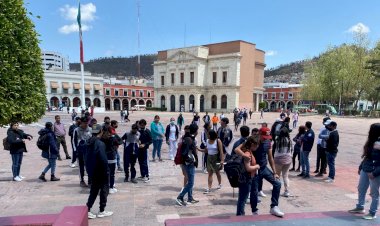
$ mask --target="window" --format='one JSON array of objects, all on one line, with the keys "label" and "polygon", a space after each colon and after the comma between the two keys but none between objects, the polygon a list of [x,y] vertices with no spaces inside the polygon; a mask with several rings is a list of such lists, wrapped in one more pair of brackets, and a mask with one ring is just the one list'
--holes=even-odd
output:
[{"label": "window", "polygon": [[106,95],[109,96],[110,94],[110,89],[106,89]]},{"label": "window", "polygon": [[264,93],[263,99],[267,99],[268,98],[268,94],[266,93]]},{"label": "window", "polygon": [[73,94],[79,94],[79,89],[74,89]]},{"label": "window", "polygon": [[174,79],[175,74],[173,73],[171,73],[171,84],[174,85],[175,81],[175,77]]},{"label": "window", "polygon": [[181,85],[185,84],[184,83],[184,73],[182,72],[180,73],[180,77]]},{"label": "window", "polygon": [[119,96],[119,90],[115,90],[115,95],[114,93],[115,96]]},{"label": "window", "polygon": [[151,95],[150,91],[148,91],[147,96],[150,97],[151,97]]},{"label": "window", "polygon": [[51,93],[57,93],[57,88],[51,88]]},{"label": "window", "polygon": [[140,91],[140,97],[143,97],[144,96],[144,92],[141,90]]},{"label": "window", "polygon": [[89,94],[88,95],[90,94],[90,90],[85,90],[85,94]]},{"label": "window", "polygon": [[280,94],[280,99],[284,99],[284,93],[282,91]]},{"label": "window", "polygon": [[94,95],[100,95],[100,91],[98,90],[94,90]]},{"label": "window", "polygon": [[132,92],[132,97],[135,97],[136,95],[136,91],[134,89]]},{"label": "window", "polygon": [[227,82],[227,71],[223,71],[223,84],[226,84]]},{"label": "window", "polygon": [[161,86],[164,86],[165,84],[165,77],[163,76],[161,76]]},{"label": "window", "polygon": [[276,93],[272,93],[271,95],[271,99],[275,99],[276,97]]},{"label": "window", "polygon": [[128,90],[126,89],[124,89],[124,96],[128,96]]},{"label": "window", "polygon": [[63,89],[63,93],[66,94],[68,94],[68,89]]},{"label": "window", "polygon": [[225,95],[224,94],[221,98],[221,108],[223,109],[227,109],[227,96]]},{"label": "window", "polygon": [[217,82],[217,72],[213,72],[213,84],[216,84]]},{"label": "window", "polygon": [[217,99],[216,95],[213,95],[211,99],[211,107],[212,109],[216,109],[217,107]]},{"label": "window", "polygon": [[194,72],[190,72],[190,83],[193,84],[194,84]]},{"label": "window", "polygon": [[288,93],[288,99],[293,99],[293,93]]}]

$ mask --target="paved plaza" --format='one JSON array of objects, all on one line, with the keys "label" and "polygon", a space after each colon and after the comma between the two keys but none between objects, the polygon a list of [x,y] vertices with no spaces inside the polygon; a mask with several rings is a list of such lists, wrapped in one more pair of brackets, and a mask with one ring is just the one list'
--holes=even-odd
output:
[{"label": "paved plaza", "polygon": [[[142,225],[146,226],[157,225],[163,225],[164,219],[170,219],[194,217],[221,217],[234,216],[236,211],[237,189],[233,198],[233,191],[224,174],[222,178],[222,190],[213,190],[210,194],[204,195],[203,191],[207,186],[207,175],[197,168],[195,178],[194,197],[200,200],[198,204],[181,207],[175,205],[175,199],[181,189],[183,179],[180,168],[168,159],[168,146],[163,144],[163,154],[164,162],[149,162],[151,179],[149,183],[138,182],[138,184],[124,183],[124,173],[117,172],[116,177],[116,186],[119,192],[108,196],[107,210],[114,211],[114,216],[106,218],[90,220],[90,225]],[[87,201],[89,190],[79,187],[79,172],[78,167],[73,169],[69,167],[70,160],[57,161],[57,170],[56,175],[62,179],[58,182],[42,182],[37,179],[47,162],[40,157],[41,152],[36,146],[37,132],[46,121],[54,121],[54,113],[47,113],[47,115],[37,123],[29,125],[23,125],[22,129],[27,133],[31,134],[35,137],[31,142],[27,141],[28,152],[24,155],[21,174],[27,178],[20,182],[12,182],[11,157],[7,151],[0,152],[0,216],[58,213],[66,206],[75,205],[84,205]],[[349,118],[333,118],[338,124],[340,139],[339,152],[336,160],[337,170],[335,183],[331,184],[324,183],[323,178],[311,178],[307,180],[297,178],[295,172],[290,173],[290,191],[293,195],[288,198],[281,197],[279,206],[286,214],[293,213],[336,211],[345,211],[355,206],[357,197],[356,192],[358,178],[357,171],[363,146],[366,140],[370,124],[378,122],[378,119]],[[177,117],[178,113],[144,111],[146,112],[135,112],[130,114],[131,123],[144,117],[150,124],[155,114],[159,114],[165,127],[169,121],[170,117]],[[259,127],[262,122],[268,122],[270,127],[279,113],[264,113],[264,120],[260,120],[257,112],[248,123],[249,128]],[[259,215],[269,214],[270,196],[270,185],[264,181],[264,192],[268,195],[259,206]],[[313,128],[317,135],[321,126],[322,116],[318,115],[311,116],[300,116],[300,123],[304,124],[307,120],[313,122]],[[104,116],[109,115],[112,119],[121,120],[118,112],[94,114],[99,123],[103,120]],[[316,149],[316,144],[310,155],[311,171],[315,171]],[[71,116],[59,111],[62,121],[68,128],[71,123]],[[119,125],[117,132],[121,135],[130,128],[130,123]],[[185,123],[191,123],[192,114],[185,113]],[[0,128],[0,139],[4,138],[6,134],[6,128]],[[97,199],[92,212],[98,212],[98,199]],[[283,225],[279,219],[272,225]],[[360,219],[357,225],[365,225],[364,221]],[[250,213],[250,206],[246,205],[246,213]],[[291,137],[295,137],[296,131],[292,131]],[[235,140],[239,136],[239,132],[235,132]],[[325,221],[324,225],[331,225],[329,221]],[[233,114],[228,114],[230,122]],[[366,209],[368,209],[368,195]]]}]

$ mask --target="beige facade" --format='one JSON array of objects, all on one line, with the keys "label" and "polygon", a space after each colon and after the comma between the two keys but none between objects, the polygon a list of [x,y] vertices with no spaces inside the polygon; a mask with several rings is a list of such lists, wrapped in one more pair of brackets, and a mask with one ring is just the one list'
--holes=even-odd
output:
[{"label": "beige facade", "polygon": [[236,107],[258,110],[258,105],[263,97],[263,80],[265,64],[264,60],[265,52],[256,48],[255,44],[250,43],[243,41],[232,41],[230,42],[220,43],[191,47],[167,50],[158,52],[158,58],[154,65],[155,106],[167,108],[167,111],[189,111],[230,112]]}]

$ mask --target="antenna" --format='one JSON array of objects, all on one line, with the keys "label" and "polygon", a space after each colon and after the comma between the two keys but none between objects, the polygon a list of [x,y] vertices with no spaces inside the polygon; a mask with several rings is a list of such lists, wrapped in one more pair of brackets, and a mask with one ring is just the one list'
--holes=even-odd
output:
[{"label": "antenna", "polygon": [[137,71],[137,75],[139,79],[141,75],[140,72],[140,0],[137,0],[137,40],[138,50],[138,54]]}]

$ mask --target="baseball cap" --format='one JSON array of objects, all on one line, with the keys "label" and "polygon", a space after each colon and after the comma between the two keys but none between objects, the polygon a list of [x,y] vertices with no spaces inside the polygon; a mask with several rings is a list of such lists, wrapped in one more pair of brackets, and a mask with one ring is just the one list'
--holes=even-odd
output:
[{"label": "baseball cap", "polygon": [[266,127],[263,127],[259,129],[259,133],[261,137],[261,140],[271,140],[272,138],[270,134],[270,129]]},{"label": "baseball cap", "polygon": [[331,120],[327,120],[324,124],[325,125],[337,126],[337,123],[335,121]]},{"label": "baseball cap", "polygon": [[102,130],[102,126],[98,124],[94,124],[92,127],[92,133],[98,134],[96,133],[98,133]]}]

